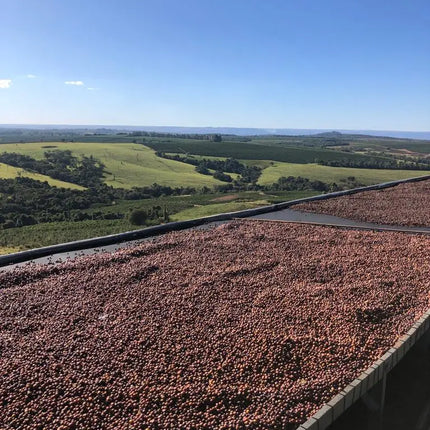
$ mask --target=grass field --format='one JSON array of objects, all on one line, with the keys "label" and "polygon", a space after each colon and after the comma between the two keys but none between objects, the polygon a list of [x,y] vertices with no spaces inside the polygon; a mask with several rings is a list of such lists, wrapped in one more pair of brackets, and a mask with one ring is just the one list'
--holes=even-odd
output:
[{"label": "grass field", "polygon": [[[249,165],[257,165],[264,169],[258,183],[263,185],[275,182],[282,176],[300,176],[327,182],[339,182],[349,176],[353,176],[361,183],[368,184],[423,175],[429,173],[424,171],[347,168],[324,166],[309,162],[323,153],[332,159],[341,156],[358,155],[342,153],[320,149],[267,146],[237,142],[193,142],[180,140],[180,142],[157,142],[158,147],[163,146],[185,151],[187,149],[191,152],[205,152],[205,154],[197,154],[195,158],[217,158],[235,157]],[[105,182],[115,187],[128,188],[151,185],[156,182],[161,185],[175,186],[210,187],[223,183],[210,176],[197,173],[192,165],[157,157],[153,149],[139,144],[127,143],[69,143],[56,142],[48,144],[39,142],[19,144],[0,144],[0,151],[16,152],[41,159],[45,151],[55,149],[70,150],[76,155],[92,155],[106,165]],[[58,181],[42,175],[35,174],[4,165],[0,165],[0,177],[15,177],[20,170],[22,175],[48,181],[52,185],[74,188],[79,186]],[[295,159],[295,162],[270,161],[272,156],[273,160],[286,159]],[[245,158],[252,155],[256,156],[256,159]],[[257,159],[264,155],[267,159]],[[223,153],[223,157],[217,155]]]},{"label": "grass field", "polygon": [[44,182],[45,180],[52,186],[60,187],[64,188],[77,189],[83,190],[85,188],[78,185],[54,179],[48,176],[43,175],[36,173],[29,172],[23,169],[15,167],[0,163],[0,178],[5,179],[9,179],[17,177],[25,177]]},{"label": "grass field", "polygon": [[305,177],[314,180],[320,180],[324,182],[338,182],[350,176],[354,176],[358,182],[368,185],[393,180],[420,176],[430,174],[430,171],[402,170],[374,169],[363,169],[325,166],[316,164],[301,164],[274,162],[273,164],[265,168],[259,180],[259,184],[265,185],[276,182],[280,177],[297,176]]},{"label": "grass field", "polygon": [[131,200],[119,201],[112,205],[99,207],[94,207],[85,211],[87,213],[101,212],[105,213],[118,212],[128,215],[132,210],[141,209],[148,211],[154,206],[159,206],[166,209],[172,220],[187,219],[241,209],[234,209],[244,203],[249,205],[243,208],[251,207],[301,198],[318,194],[318,192],[306,190],[307,191],[287,191],[272,193],[268,193],[252,191],[245,191],[232,194],[219,193],[211,194],[198,194],[183,196],[178,196],[162,197],[155,199]]},{"label": "grass field", "polygon": [[15,253],[20,251],[23,249],[19,246],[13,247],[1,247],[0,245],[0,255],[10,254],[11,253]]},{"label": "grass field", "polygon": [[87,238],[117,233],[137,228],[131,227],[127,220],[104,220],[92,221],[90,220],[78,222],[65,222],[45,223],[15,228],[0,230],[0,250],[8,248],[15,252],[18,250],[30,249]]},{"label": "grass field", "polygon": [[172,187],[181,186],[190,186],[198,188],[205,186],[211,187],[223,183],[210,176],[200,174],[196,172],[194,166],[172,160],[163,159],[156,156],[153,150],[142,145],[130,143],[70,143],[56,142],[48,143],[36,143],[12,144],[0,144],[0,152],[14,152],[24,154],[41,160],[45,151],[50,150],[70,150],[76,155],[92,155],[97,159],[104,163],[106,167],[105,182],[113,187],[130,188],[137,186],[149,186],[155,183]]},{"label": "grass field", "polygon": [[251,208],[268,205],[270,203],[266,200],[257,200],[253,201],[240,201],[221,203],[217,203],[206,205],[193,207],[179,212],[175,214],[171,217],[172,221],[179,221],[202,217],[213,215],[224,212],[231,212],[238,211]]}]

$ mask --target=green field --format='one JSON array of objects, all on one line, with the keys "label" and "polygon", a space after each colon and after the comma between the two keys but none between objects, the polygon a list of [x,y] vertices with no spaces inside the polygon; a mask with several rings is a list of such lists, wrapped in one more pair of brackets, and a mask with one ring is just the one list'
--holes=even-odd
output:
[{"label": "green field", "polygon": [[350,159],[361,160],[368,158],[362,155],[319,148],[297,147],[285,145],[281,143],[264,143],[258,142],[254,143],[234,142],[186,141],[181,141],[171,140],[169,141],[161,141],[149,142],[148,145],[155,150],[167,153],[193,154],[197,155],[233,158],[247,160],[270,160],[295,163],[313,163],[317,159],[327,161],[331,160]]},{"label": "green field", "polygon": [[[106,184],[118,188],[131,188],[137,186],[150,186],[155,183],[172,187],[212,188],[212,191],[188,195],[165,196],[136,200],[121,200],[125,194],[119,192],[116,197],[82,209],[72,209],[68,215],[58,219],[75,219],[73,215],[83,215],[92,220],[42,223],[20,227],[0,229],[0,253],[7,253],[76,240],[123,232],[140,228],[128,222],[130,213],[137,209],[144,209],[148,214],[148,224],[162,222],[167,214],[171,221],[191,219],[226,212],[230,212],[315,195],[317,191],[267,191],[276,187],[267,187],[264,191],[254,186],[254,191],[235,191],[228,193],[215,193],[213,186],[226,184],[210,176],[197,173],[194,166],[178,161],[158,157],[154,150],[161,150],[167,153],[191,154],[196,158],[215,158],[224,159],[232,157],[249,166],[259,166],[262,170],[258,185],[270,185],[277,182],[280,177],[297,176],[330,184],[334,182],[343,187],[354,186],[357,182],[366,185],[404,178],[427,175],[430,171],[348,168],[324,166],[314,162],[316,158],[330,160],[348,158],[369,159],[367,155],[330,150],[320,147],[294,146],[287,144],[280,139],[255,139],[251,142],[216,142],[188,139],[145,139],[150,147],[135,143],[79,142],[45,142],[0,144],[0,152],[15,152],[39,159],[44,159],[44,152],[51,150],[69,150],[78,157],[91,155],[105,165],[104,180]],[[82,187],[0,163],[0,178],[27,177],[47,182],[51,185],[64,188],[83,189]],[[102,218],[119,217],[125,218],[111,220]],[[354,177],[355,181],[347,181],[347,177]],[[146,195],[140,194],[140,199]]]},{"label": "green field", "polygon": [[275,162],[264,169],[258,183],[262,185],[272,184],[277,181],[280,177],[297,176],[305,177],[311,180],[320,180],[327,183],[336,182],[341,182],[341,180],[351,176],[354,176],[358,182],[368,185],[388,181],[426,175],[430,175],[430,171],[404,170],[374,169],[363,169],[325,166],[316,164],[300,164]]},{"label": "green field", "polygon": [[93,221],[92,220],[77,222],[65,222],[45,223],[15,228],[0,230],[0,252],[4,253],[36,248],[60,243],[123,232],[129,230],[135,229],[137,227],[131,227],[127,221],[121,220],[101,220]]},{"label": "green field", "polygon": [[213,215],[226,212],[231,212],[238,211],[251,208],[268,205],[270,203],[266,200],[257,200],[253,201],[240,201],[221,203],[217,203],[201,206],[196,206],[182,211],[175,214],[171,217],[172,221],[179,221],[202,217]]},{"label": "green field", "polygon": [[211,187],[223,183],[210,176],[197,173],[194,167],[184,163],[157,157],[152,149],[142,145],[130,143],[73,143],[53,142],[48,145],[44,143],[4,144],[0,144],[0,152],[14,152],[27,155],[37,159],[43,159],[44,152],[48,150],[71,150],[74,155],[83,156],[92,155],[106,165],[105,183],[114,187],[127,188],[149,186],[155,183],[172,187],[187,186],[198,188],[205,186]]},{"label": "green field", "polygon": [[0,178],[9,179],[19,177],[25,177],[29,178],[43,182],[48,182],[52,186],[66,188],[83,190],[85,188],[78,185],[51,178],[51,177],[40,174],[27,171],[23,169],[1,163],[0,164]]},{"label": "green field", "polygon": [[[257,165],[264,169],[258,184],[265,185],[275,182],[282,176],[300,176],[325,182],[339,182],[349,176],[354,176],[359,183],[368,184],[423,175],[429,173],[424,171],[350,168],[323,166],[311,162],[317,157],[321,158],[321,154],[332,158],[350,156],[360,157],[356,154],[350,154],[321,149],[298,148],[272,145],[268,146],[239,142],[227,142],[189,141],[179,139],[179,142],[157,142],[156,148],[163,147],[197,153],[196,158],[218,158],[235,157],[249,165]],[[172,160],[157,157],[154,150],[143,145],[130,143],[73,143],[53,142],[48,144],[39,142],[19,144],[0,144],[0,152],[18,152],[41,160],[46,150],[71,150],[76,156],[91,155],[105,164],[105,183],[120,188],[131,188],[135,186],[148,186],[156,183],[173,187],[180,186],[191,186],[197,188],[212,187],[223,183],[210,176],[197,173],[192,165]],[[21,175],[48,182],[52,185],[70,188],[82,188],[76,185],[56,180],[43,175],[29,172],[10,166],[0,164],[0,177],[7,178]],[[297,160],[293,162],[275,161],[280,159]],[[255,159],[246,158],[255,155]],[[265,155],[265,159],[259,158]]]},{"label": "green field", "polygon": [[[319,180],[327,183],[340,182],[348,177],[354,176],[358,182],[368,185],[382,182],[426,175],[430,175],[430,171],[387,169],[370,169],[326,166],[313,163],[302,164],[296,163],[290,163],[268,160],[254,160],[240,159],[239,161],[249,166],[257,166],[263,169],[262,174],[258,182],[261,185],[269,185],[277,181],[280,177],[297,176],[308,178],[311,180]],[[212,159],[225,160],[225,157],[194,155],[193,157],[197,159]],[[173,153],[168,154],[173,156]]]},{"label": "green field", "polygon": [[20,251],[23,249],[19,246],[14,247],[4,246],[0,246],[0,255],[8,254],[13,253],[15,253]]}]

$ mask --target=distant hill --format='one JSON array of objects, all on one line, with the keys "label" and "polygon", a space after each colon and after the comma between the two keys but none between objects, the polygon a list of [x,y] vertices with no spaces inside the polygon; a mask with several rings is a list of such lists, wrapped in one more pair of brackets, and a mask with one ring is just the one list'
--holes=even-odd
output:
[{"label": "distant hill", "polygon": [[344,135],[340,132],[336,131],[332,131],[330,132],[326,132],[313,134],[312,136],[317,137],[341,137]]},{"label": "distant hill", "polygon": [[32,129],[68,129],[83,132],[90,130],[94,132],[102,133],[118,131],[149,131],[165,133],[188,134],[216,134],[245,136],[282,135],[290,136],[309,135],[320,135],[334,137],[343,134],[365,135],[372,136],[430,140],[430,131],[421,131],[423,132],[409,131],[372,130],[310,129],[276,128],[272,129],[268,128],[250,128],[228,127],[192,127],[170,126],[137,126],[115,125],[111,126],[105,125],[53,125],[45,124],[39,125],[17,124],[0,124],[0,128],[12,128],[17,129],[21,128]]}]

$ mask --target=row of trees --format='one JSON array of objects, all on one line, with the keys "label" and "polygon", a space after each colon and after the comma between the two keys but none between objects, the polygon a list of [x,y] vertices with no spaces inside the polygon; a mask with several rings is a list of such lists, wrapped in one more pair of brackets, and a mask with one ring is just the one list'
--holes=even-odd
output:
[{"label": "row of trees", "polygon": [[357,168],[380,169],[425,170],[430,170],[430,159],[426,159],[424,158],[416,160],[399,159],[393,158],[389,159],[385,158],[381,158],[367,157],[369,158],[356,159],[350,158],[352,159],[326,160],[315,160],[318,164],[335,167],[348,167]]},{"label": "row of trees", "polygon": [[222,135],[217,133],[205,134],[192,134],[170,133],[157,132],[139,131],[135,131],[133,132],[119,132],[115,134],[120,135],[134,137],[142,137],[173,138],[177,138],[199,140],[207,140],[215,142],[222,142]]},{"label": "row of trees", "polygon": [[248,166],[231,157],[224,160],[212,159],[198,159],[189,155],[184,156],[177,154],[171,155],[157,150],[156,155],[160,157],[177,161],[193,165],[198,173],[206,175],[211,175],[216,179],[221,181],[230,183],[233,182],[233,178],[226,173],[235,173],[241,176],[236,180],[243,184],[256,183],[261,175],[262,169],[256,166]]},{"label": "row of trees", "polygon": [[307,178],[290,176],[288,177],[281,177],[275,183],[267,185],[251,184],[243,184],[236,181],[223,185],[215,186],[215,192],[221,192],[254,191],[274,192],[287,191],[301,191],[306,190],[322,192],[332,192],[344,189],[357,187],[364,185],[355,180],[355,177],[346,178],[341,184],[334,183],[327,183],[317,180],[311,180]]}]

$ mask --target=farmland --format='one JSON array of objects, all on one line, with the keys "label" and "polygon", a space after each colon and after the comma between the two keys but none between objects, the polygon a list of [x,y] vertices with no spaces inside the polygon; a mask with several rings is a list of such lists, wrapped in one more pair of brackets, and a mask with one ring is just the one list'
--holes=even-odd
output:
[{"label": "farmland", "polygon": [[348,177],[354,177],[359,182],[366,185],[419,176],[427,175],[430,171],[408,170],[372,169],[363,169],[325,166],[312,163],[308,164],[303,164],[275,162],[263,170],[259,183],[263,185],[275,182],[281,177],[290,176],[299,176],[306,177],[312,180],[320,180],[324,182],[333,182],[340,183]]},{"label": "farmland", "polygon": [[313,163],[315,159],[328,160],[347,158],[360,159],[365,157],[361,155],[345,153],[319,148],[299,147],[269,144],[261,144],[238,142],[206,142],[202,141],[188,142],[177,142],[173,141],[167,142],[151,142],[147,145],[155,150],[170,153],[188,153],[197,155],[227,157],[246,160],[256,160],[265,159],[277,161],[297,163]]},{"label": "farmland", "polygon": [[[410,177],[424,175],[425,171],[415,170],[363,169],[323,166],[314,163],[315,158],[321,157],[321,152],[331,159],[344,156],[344,153],[329,150],[267,146],[237,142],[209,142],[199,143],[183,141],[179,143],[159,143],[152,145],[154,149],[162,149],[169,153],[172,149],[178,151],[187,151],[199,158],[225,159],[229,157],[235,157],[247,164],[261,166],[263,171],[258,183],[264,185],[271,184],[283,176],[300,176],[325,182],[340,182],[348,177],[354,176],[361,184],[369,184]],[[53,142],[49,144],[40,143],[10,144],[0,144],[0,152],[15,152],[42,160],[44,152],[51,150],[70,150],[76,156],[91,155],[102,162],[105,166],[104,183],[119,188],[127,188],[148,186],[154,183],[170,186],[212,187],[223,183],[210,176],[197,173],[192,165],[158,157],[153,150],[141,144],[125,143],[111,143]],[[12,177],[19,172],[12,167],[1,167],[0,177]],[[76,187],[76,185],[62,184],[48,178],[40,178],[51,181],[52,185],[61,186]],[[21,174],[30,177],[38,175],[21,169]]]},{"label": "farmland", "polygon": [[[256,136],[243,138],[239,136],[225,136],[214,141],[211,136],[155,136],[143,133],[87,135],[83,134],[73,135],[77,140],[60,139],[61,133],[38,132],[34,135],[43,141],[22,143],[0,134],[0,153],[6,161],[0,164],[0,178],[28,178],[48,183],[52,188],[43,190],[34,184],[0,184],[3,191],[0,216],[0,253],[136,229],[129,219],[132,211],[141,210],[146,212],[144,226],[168,221],[181,220],[248,208],[297,197],[399,179],[424,175],[429,171],[417,169],[418,164],[406,170],[397,165],[395,152],[404,144],[416,145],[425,149],[426,142],[330,134],[318,136]],[[82,191],[80,195],[58,192],[56,187]],[[373,167],[385,163],[396,168],[358,168],[373,163]],[[336,167],[321,163],[351,163],[356,167]],[[88,175],[81,169],[85,157],[90,168]],[[69,150],[72,165],[61,164]],[[237,168],[225,173],[228,162]],[[219,161],[218,167],[212,167],[208,160]],[[16,195],[7,195],[14,186],[17,191]],[[58,154],[48,159],[46,153]]]},{"label": "farmland", "polygon": [[30,156],[37,159],[42,159],[45,151],[52,150],[70,150],[74,155],[87,156],[91,155],[102,162],[106,166],[105,173],[105,183],[114,187],[127,188],[149,186],[155,183],[170,186],[175,186],[179,185],[196,187],[200,188],[204,186],[210,187],[221,183],[210,176],[202,175],[196,172],[192,166],[182,163],[157,157],[154,151],[142,145],[133,144],[105,143],[73,143],[53,142],[48,145],[44,143],[6,144],[0,145],[0,152],[13,152]]}]

